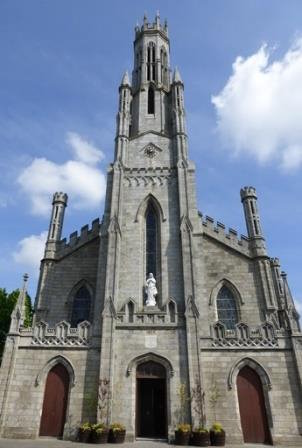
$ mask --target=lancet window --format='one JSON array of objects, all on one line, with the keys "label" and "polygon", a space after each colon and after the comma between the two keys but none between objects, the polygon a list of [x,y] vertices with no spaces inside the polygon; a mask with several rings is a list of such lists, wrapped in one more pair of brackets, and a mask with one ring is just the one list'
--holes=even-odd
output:
[{"label": "lancet window", "polygon": [[155,63],[155,44],[152,42],[148,45],[147,50],[147,81],[155,81],[156,64]]},{"label": "lancet window", "polygon": [[158,234],[157,215],[155,210],[152,204],[150,203],[147,208],[146,215],[146,276],[150,273],[152,273],[156,279],[157,269],[157,256]]},{"label": "lancet window", "polygon": [[217,308],[218,320],[225,324],[226,329],[234,329],[236,324],[238,323],[238,312],[237,307],[236,300],[229,288],[223,286],[220,290],[218,294],[216,304]]},{"label": "lancet window", "polygon": [[167,81],[167,55],[166,51],[162,48],[160,53],[161,65],[161,81],[164,85]]},{"label": "lancet window", "polygon": [[86,286],[81,286],[77,291],[74,297],[72,309],[71,322],[71,327],[76,327],[80,322],[91,319],[90,318],[91,300],[91,296]]},{"label": "lancet window", "polygon": [[154,114],[155,112],[155,99],[154,90],[153,86],[149,86],[148,93],[148,114]]}]

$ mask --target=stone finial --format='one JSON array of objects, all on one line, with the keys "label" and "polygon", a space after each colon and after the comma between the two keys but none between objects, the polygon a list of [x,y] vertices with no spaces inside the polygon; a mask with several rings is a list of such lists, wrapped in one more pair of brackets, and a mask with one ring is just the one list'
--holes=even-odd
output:
[{"label": "stone finial", "polygon": [[27,284],[29,276],[26,272],[23,276],[23,283],[22,287],[19,292],[18,298],[15,306],[11,314],[11,319],[10,328],[9,332],[12,333],[18,332],[20,328],[24,323],[25,319],[25,301],[27,293]]},{"label": "stone finial", "polygon": [[123,76],[122,78],[121,85],[122,86],[130,86],[130,81],[128,73],[128,71],[126,71]]},{"label": "stone finial", "polygon": [[29,276],[26,272],[23,276],[23,279],[24,283],[28,283],[27,282],[29,278]]},{"label": "stone finial", "polygon": [[173,83],[179,83],[183,84],[183,82],[179,71],[177,67],[176,67],[173,74]]}]

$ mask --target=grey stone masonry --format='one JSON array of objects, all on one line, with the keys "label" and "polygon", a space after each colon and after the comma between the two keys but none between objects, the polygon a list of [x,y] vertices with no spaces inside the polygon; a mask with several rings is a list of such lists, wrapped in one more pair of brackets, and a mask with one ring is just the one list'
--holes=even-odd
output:
[{"label": "grey stone masonry", "polygon": [[[147,413],[146,405],[139,393],[139,372],[142,365],[153,382],[158,371],[164,388],[155,415],[162,411],[166,419],[165,438],[173,441],[176,424],[187,422],[196,427],[200,422],[197,403],[189,397],[197,390],[207,428],[217,421],[222,423],[229,443],[243,444],[247,437],[242,402],[250,400],[240,389],[240,381],[247,381],[247,372],[258,385],[256,402],[261,404],[257,416],[267,430],[268,438],[255,441],[294,446],[302,446],[302,338],[299,319],[285,273],[281,269],[280,260],[268,255],[262,230],[255,187],[244,187],[241,192],[248,236],[239,236],[233,228],[227,231],[224,224],[200,213],[197,208],[194,163],[189,159],[184,100],[184,84],[178,69],[170,76],[170,46],[167,23],[162,24],[158,14],[150,24],[145,16],[142,26],[135,27],[133,79],[125,72],[120,86],[114,157],[107,171],[107,187],[103,218],[61,240],[61,235],[67,194],[55,192],[48,236],[41,266],[32,328],[24,328],[24,300],[26,292],[26,278],[14,311],[0,370],[0,433],[1,437],[38,438],[44,411],[49,405],[46,387],[59,364],[66,375],[66,412],[59,437],[75,440],[80,423],[88,421],[120,422],[126,426],[128,442],[135,440],[141,432],[139,406]],[[146,280],[152,271],[154,303],[147,303]],[[107,384],[108,401],[103,402],[101,386]],[[182,403],[180,391],[185,391]]]}]

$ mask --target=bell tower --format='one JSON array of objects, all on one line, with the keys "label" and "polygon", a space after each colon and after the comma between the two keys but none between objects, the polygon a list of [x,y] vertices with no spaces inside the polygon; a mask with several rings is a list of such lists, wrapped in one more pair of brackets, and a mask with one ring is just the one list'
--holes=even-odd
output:
[{"label": "bell tower", "polygon": [[134,52],[134,66],[132,74],[132,96],[133,94],[131,136],[133,137],[144,132],[151,130],[160,133],[169,133],[169,128],[168,115],[169,101],[168,99],[170,87],[170,73],[169,54],[170,50],[167,23],[161,26],[159,14],[157,13],[154,23],[148,23],[145,15],[142,27],[137,26],[135,29]]},{"label": "bell tower", "polygon": [[[99,303],[102,316],[102,362],[100,366],[100,377],[113,377],[112,392],[114,397],[114,384],[121,383],[126,387],[132,387],[122,379],[127,366],[119,361],[132,360],[139,354],[150,356],[150,348],[164,358],[167,366],[169,357],[174,356],[177,382],[194,383],[197,371],[199,353],[196,347],[199,291],[203,273],[199,262],[193,262],[194,255],[200,252],[200,236],[203,230],[197,210],[195,188],[195,166],[188,158],[184,94],[184,84],[178,69],[170,76],[170,50],[167,23],[161,24],[158,13],[153,23],[149,23],[145,15],[142,26],[135,27],[134,62],[131,81],[126,71],[120,84],[115,145],[115,156],[107,175],[107,191],[104,216],[101,228],[100,266],[106,266],[99,274],[97,296],[104,299]],[[114,406],[114,398],[109,413],[114,420],[122,419],[119,406]],[[129,426],[134,433],[137,423],[134,411],[129,418]],[[174,389],[171,400],[171,412],[176,411],[177,401]],[[135,408],[135,403],[129,403],[129,407]],[[174,347],[172,356],[170,346]],[[189,368],[191,360],[193,367]]]}]

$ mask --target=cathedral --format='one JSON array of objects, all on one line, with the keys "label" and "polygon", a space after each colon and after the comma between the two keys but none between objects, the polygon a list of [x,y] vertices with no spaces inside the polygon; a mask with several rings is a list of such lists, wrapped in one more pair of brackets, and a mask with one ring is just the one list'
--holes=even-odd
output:
[{"label": "cathedral", "polygon": [[[238,236],[237,232],[199,211],[197,207],[194,163],[189,159],[183,81],[177,68],[171,77],[168,27],[157,15],[153,23],[145,17],[142,25],[135,28],[133,69],[131,78],[126,72],[120,83],[114,157],[107,171],[107,188],[103,216],[70,235],[69,240],[61,237],[68,194],[61,192],[54,193],[48,236],[41,265],[32,328],[24,327],[24,303],[27,281],[26,277],[13,313],[0,371],[0,433],[1,437],[34,438],[45,436],[75,438],[79,424],[88,421],[118,422],[126,426],[126,439],[146,438],[171,440],[178,423],[200,424],[195,402],[202,402],[207,428],[219,421],[225,430],[228,443],[241,444],[245,442],[302,446],[302,337],[297,314],[285,273],[281,271],[279,260],[268,255],[258,210],[256,189],[250,186],[241,188],[240,196],[247,227],[247,236]],[[106,401],[102,391],[105,384],[108,390]]]}]

